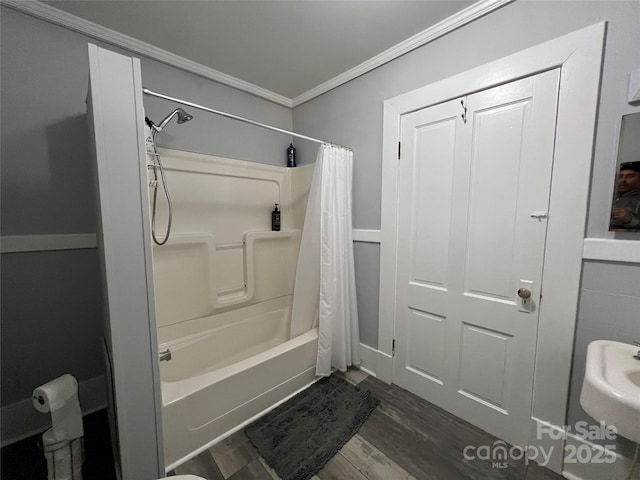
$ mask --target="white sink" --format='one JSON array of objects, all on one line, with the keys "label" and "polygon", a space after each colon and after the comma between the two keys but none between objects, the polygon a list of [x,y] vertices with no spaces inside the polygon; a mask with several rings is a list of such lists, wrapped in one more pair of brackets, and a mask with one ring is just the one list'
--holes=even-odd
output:
[{"label": "white sink", "polygon": [[581,393],[580,402],[584,410],[595,419],[616,427],[618,435],[623,436],[635,442],[640,444],[640,360],[633,357],[638,353],[639,347],[624,343],[612,341],[600,340],[592,342],[588,345],[585,376]]}]

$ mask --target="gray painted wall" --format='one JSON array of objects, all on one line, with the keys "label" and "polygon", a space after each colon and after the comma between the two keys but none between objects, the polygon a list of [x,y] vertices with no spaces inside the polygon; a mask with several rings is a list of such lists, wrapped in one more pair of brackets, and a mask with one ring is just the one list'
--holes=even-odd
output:
[{"label": "gray painted wall", "polygon": [[[2,163],[1,196],[2,235],[92,233],[96,231],[96,208],[92,161],[90,153],[85,101],[88,83],[87,42],[99,43],[84,36],[3,7],[1,11],[1,153]],[[63,373],[73,373],[80,381],[102,374],[102,301],[99,282],[99,262],[96,249],[88,250],[2,254],[1,326],[2,368],[1,385],[3,406],[30,397],[33,388]],[[179,127],[174,122],[162,133],[161,146],[272,164],[285,164],[289,137],[194,111],[195,120]],[[148,88],[289,129],[292,123],[291,110],[286,108],[151,60],[142,59],[143,83]],[[147,98],[145,104],[147,115],[158,122],[175,108],[169,101]]]},{"label": "gray painted wall", "polygon": [[79,379],[87,379],[101,374],[103,369],[101,338],[102,334],[102,302],[97,252],[93,249],[44,252],[36,252],[2,255],[1,283],[2,287],[1,317],[2,321],[1,347],[2,351],[1,373],[3,406],[28,398],[35,387],[64,373],[71,373]]},{"label": "gray painted wall", "polygon": [[[636,1],[570,2],[518,1],[416,50],[294,109],[294,126],[297,131],[351,146],[355,153],[354,194],[354,228],[380,229],[382,119],[385,100],[603,20],[608,23],[591,190],[587,237],[640,238],[633,234],[612,234],[607,231],[616,167],[616,148],[621,116],[640,109],[627,104],[626,99],[630,71],[640,67],[640,3]],[[640,310],[636,293],[629,294],[629,284],[640,285],[640,266],[616,264],[586,264],[583,279],[584,285],[577,328],[577,345],[574,361],[569,420],[588,419],[579,404],[587,341],[596,338],[610,338],[625,340],[640,336]],[[360,305],[378,305],[379,262],[373,261],[374,254],[368,244],[356,244],[357,287]],[[378,310],[360,307],[360,324],[362,342],[377,349]],[[313,152],[303,145],[299,153],[303,162],[313,157]]]},{"label": "gray painted wall", "polygon": [[[627,104],[626,97],[630,72],[640,66],[640,30],[638,26],[640,7],[637,1],[602,2],[592,1],[569,2],[561,1],[518,1],[507,6],[376,69],[294,109],[294,125],[297,132],[323,138],[352,147],[355,153],[354,224],[355,228],[376,229],[380,227],[381,163],[383,101],[388,99],[603,20],[609,21],[604,65],[591,199],[588,236],[603,236],[608,226],[607,213],[612,198],[618,123],[621,115],[639,110]],[[300,149],[301,162],[314,161],[313,148],[303,144]]]},{"label": "gray painted wall", "polygon": [[[2,7],[1,30],[2,76],[2,229],[4,235],[81,232],[95,232],[95,206],[89,150],[85,103],[88,83],[87,42],[98,43],[84,36]],[[161,135],[161,146],[272,164],[284,164],[290,138],[202,112],[192,112],[196,117],[192,122],[178,127],[174,121]],[[141,59],[144,83],[148,88],[263,121],[288,129],[292,122],[290,109],[151,60]],[[175,108],[175,104],[146,96],[145,107],[150,118],[158,122]],[[124,54],[122,50],[102,45]]]},{"label": "gray painted wall", "polygon": [[[361,242],[354,242],[354,258],[356,281],[356,287],[358,302],[358,309],[360,333],[360,341],[366,345],[373,346],[378,346],[378,335],[377,322],[379,307],[378,297],[379,287],[380,244]],[[366,321],[371,319],[376,319],[376,322]],[[367,275],[373,275],[368,278]]]},{"label": "gray painted wall", "polygon": [[[182,107],[194,116],[194,120],[178,126],[174,119],[171,124],[160,133],[159,140],[160,146],[174,149],[282,166],[286,165],[286,150],[292,140],[290,136],[270,131],[188,107]],[[290,109],[259,98],[240,91],[141,57],[143,85],[150,90],[179,98],[214,109],[224,111],[289,130],[292,130],[292,113]],[[145,95],[144,103],[146,115],[157,124],[175,108],[175,103]]]}]

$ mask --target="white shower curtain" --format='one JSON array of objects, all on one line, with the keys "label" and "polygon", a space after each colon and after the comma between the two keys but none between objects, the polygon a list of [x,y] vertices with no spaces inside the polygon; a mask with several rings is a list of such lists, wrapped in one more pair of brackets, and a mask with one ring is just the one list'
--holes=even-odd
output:
[{"label": "white shower curtain", "polygon": [[329,376],[333,367],[344,372],[349,365],[360,365],[358,321],[352,238],[352,200],[353,152],[345,148],[324,144],[319,148],[307,208],[298,260],[292,311],[292,338],[310,329],[318,318],[318,349],[316,375]]}]

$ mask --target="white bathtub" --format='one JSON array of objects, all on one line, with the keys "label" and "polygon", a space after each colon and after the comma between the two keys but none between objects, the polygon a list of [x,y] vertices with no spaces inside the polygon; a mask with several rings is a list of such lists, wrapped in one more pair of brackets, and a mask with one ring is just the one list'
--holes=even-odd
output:
[{"label": "white bathtub", "polygon": [[160,344],[160,351],[170,348],[172,360],[160,362],[163,405],[163,431],[165,451],[165,464],[168,472],[244,426],[276,405],[315,381],[315,366],[317,350],[317,328],[293,339],[288,338],[290,322],[290,300],[282,299],[197,320],[198,333],[188,334]]}]

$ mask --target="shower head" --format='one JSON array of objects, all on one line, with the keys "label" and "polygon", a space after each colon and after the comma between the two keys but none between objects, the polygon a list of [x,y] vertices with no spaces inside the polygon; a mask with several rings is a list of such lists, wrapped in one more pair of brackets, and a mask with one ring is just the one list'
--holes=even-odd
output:
[{"label": "shower head", "polygon": [[193,119],[194,117],[190,114],[186,112],[183,109],[179,108],[177,110],[178,117],[177,122],[179,124],[185,123]]},{"label": "shower head", "polygon": [[177,123],[180,124],[185,123],[193,119],[193,116],[189,114],[180,108],[176,108],[175,110],[161,121],[159,125],[154,125],[153,128],[158,132],[164,129],[166,125],[170,122],[173,117],[177,115]]}]

